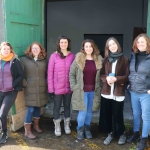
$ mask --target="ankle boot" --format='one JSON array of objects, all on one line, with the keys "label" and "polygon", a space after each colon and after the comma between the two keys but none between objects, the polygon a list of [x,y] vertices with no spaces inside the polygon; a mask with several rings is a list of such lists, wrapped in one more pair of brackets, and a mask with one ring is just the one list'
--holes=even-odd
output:
[{"label": "ankle boot", "polygon": [[83,140],[84,138],[84,126],[78,129],[77,130],[77,137],[79,140]]},{"label": "ankle boot", "polygon": [[90,126],[85,125],[85,136],[87,139],[91,139],[92,137],[92,135],[90,131]]},{"label": "ankle boot", "polygon": [[25,132],[25,136],[29,138],[30,139],[35,139],[36,137],[31,131],[31,124],[24,124]]},{"label": "ankle boot", "polygon": [[70,134],[71,133],[70,126],[70,118],[64,118],[64,129],[66,134]]},{"label": "ankle boot", "polygon": [[60,118],[56,120],[54,119],[53,119],[55,127],[55,132],[54,132],[56,136],[61,136],[61,129],[60,125],[61,119]]},{"label": "ankle boot", "polygon": [[133,132],[133,134],[127,138],[127,142],[129,143],[136,142],[140,139],[139,131],[135,132]]},{"label": "ankle boot", "polygon": [[0,144],[6,143],[7,137],[8,139],[7,133],[2,133],[0,140]]},{"label": "ankle boot", "polygon": [[33,118],[33,123],[34,121],[33,126],[34,130],[35,130],[39,133],[43,132],[42,131],[39,126],[39,120],[41,119],[37,118]]},{"label": "ankle boot", "polygon": [[146,142],[147,138],[142,138],[139,143],[136,149],[137,150],[144,150],[146,147]]}]

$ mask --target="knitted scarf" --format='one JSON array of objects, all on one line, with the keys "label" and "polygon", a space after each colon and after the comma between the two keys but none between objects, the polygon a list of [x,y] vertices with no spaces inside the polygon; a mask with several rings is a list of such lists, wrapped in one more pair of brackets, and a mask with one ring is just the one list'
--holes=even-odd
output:
[{"label": "knitted scarf", "polygon": [[4,56],[0,53],[0,59],[4,61],[8,61],[13,60],[11,59],[15,56],[14,55],[13,53],[8,54],[10,55]]},{"label": "knitted scarf", "polygon": [[112,63],[116,61],[119,57],[123,55],[122,51],[121,53],[115,52],[116,53],[112,53],[110,51],[108,59],[110,63],[111,62]]}]

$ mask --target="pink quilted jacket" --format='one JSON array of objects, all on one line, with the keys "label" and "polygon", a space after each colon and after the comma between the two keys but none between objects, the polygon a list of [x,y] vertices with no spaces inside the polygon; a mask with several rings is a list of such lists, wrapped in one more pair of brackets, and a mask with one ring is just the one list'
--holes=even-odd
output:
[{"label": "pink quilted jacket", "polygon": [[61,58],[59,53],[55,52],[50,56],[50,57],[48,65],[48,91],[49,93],[53,93],[54,92],[56,94],[64,94],[71,93],[69,78],[70,67],[73,61],[75,56],[74,55],[74,54],[70,52],[66,57],[66,58],[63,59]]}]

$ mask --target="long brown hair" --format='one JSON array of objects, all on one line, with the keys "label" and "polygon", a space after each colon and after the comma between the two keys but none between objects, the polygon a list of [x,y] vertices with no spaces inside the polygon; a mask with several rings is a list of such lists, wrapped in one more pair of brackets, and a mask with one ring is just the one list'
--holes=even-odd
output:
[{"label": "long brown hair", "polygon": [[86,42],[87,44],[87,42],[91,43],[91,45],[93,49],[93,51],[91,55],[93,56],[91,57],[98,59],[99,54],[100,56],[100,51],[94,41],[90,39],[87,39],[83,41],[81,46],[81,50],[80,51],[85,54],[86,54],[84,48]]},{"label": "long brown hair", "polygon": [[134,54],[138,53],[137,42],[140,37],[143,37],[146,41],[147,45],[147,49],[146,50],[147,54],[150,54],[150,40],[148,36],[146,36],[148,35],[143,33],[139,35],[134,39],[134,40],[132,48],[134,53],[136,53]]},{"label": "long brown hair", "polygon": [[38,56],[38,58],[42,59],[40,58],[46,58],[46,54],[45,50],[39,42],[33,42],[27,49],[25,52],[25,54],[31,56],[33,59],[34,57],[32,51],[32,46],[35,44],[39,46],[41,51],[40,52]]},{"label": "long brown hair", "polygon": [[109,50],[110,52],[109,47],[109,41],[112,40],[117,44],[118,48],[117,52],[119,53],[122,52],[121,46],[120,45],[116,38],[112,37],[111,37],[106,41],[105,50],[105,57],[109,57]]},{"label": "long brown hair", "polygon": [[6,45],[10,47],[11,53],[15,54],[15,53],[10,43],[8,42],[2,42],[0,45],[0,51],[4,45]]}]

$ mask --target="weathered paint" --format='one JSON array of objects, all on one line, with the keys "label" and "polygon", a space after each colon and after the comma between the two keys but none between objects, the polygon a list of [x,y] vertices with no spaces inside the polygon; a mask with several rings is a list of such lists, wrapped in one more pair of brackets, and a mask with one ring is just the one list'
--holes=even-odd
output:
[{"label": "weathered paint", "polygon": [[150,38],[150,0],[148,0],[148,8],[147,21],[147,33]]},{"label": "weathered paint", "polygon": [[21,56],[23,55],[24,51],[32,42],[37,41],[41,43],[42,44],[44,44],[44,35],[43,30],[44,24],[43,26],[44,19],[44,15],[43,17],[44,11],[44,0],[5,0],[4,6],[5,10],[5,32],[6,30],[5,39],[6,41],[10,42],[13,47],[13,48],[18,55]]}]

